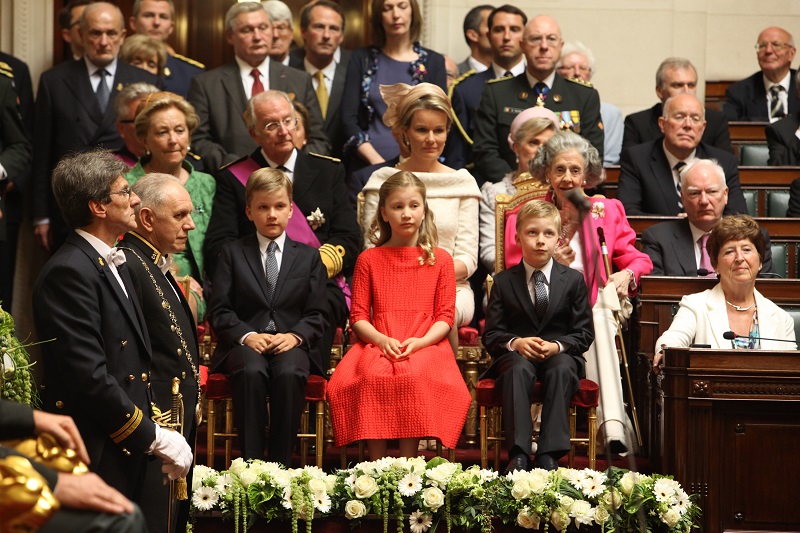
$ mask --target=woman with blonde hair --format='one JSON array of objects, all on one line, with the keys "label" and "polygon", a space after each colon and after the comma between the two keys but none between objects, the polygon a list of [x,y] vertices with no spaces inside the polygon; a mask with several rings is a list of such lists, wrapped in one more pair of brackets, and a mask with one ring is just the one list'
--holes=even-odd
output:
[{"label": "woman with blonde hair", "polygon": [[174,256],[178,276],[190,276],[191,290],[195,298],[187,298],[191,304],[197,304],[198,319],[202,320],[205,313],[205,303],[202,296],[202,282],[205,274],[203,246],[216,190],[216,182],[213,176],[195,170],[185,158],[189,151],[192,134],[199,124],[199,119],[192,105],[181,96],[168,92],[156,92],[140,102],[134,123],[137,137],[147,150],[125,177],[131,186],[144,174],[157,172],[175,176],[188,191],[193,203],[192,219],[197,227],[189,233],[186,250]]},{"label": "woman with blonde hair", "polygon": [[[437,220],[439,245],[453,257],[456,286],[456,320],[450,339],[455,351],[457,344],[457,328],[470,322],[474,312],[473,293],[467,280],[477,268],[478,245],[478,215],[480,192],[472,175],[466,169],[454,170],[439,161],[452,120],[452,108],[449,99],[440,87],[427,83],[412,86],[404,84],[380,87],[388,108],[382,119],[398,142],[402,142],[409,151],[409,157],[394,167],[384,167],[374,172],[363,189],[365,201],[362,220],[372,220],[378,210],[379,190],[382,184],[399,169],[412,172],[425,184],[429,205]],[[371,236],[369,228],[362,228],[365,232],[365,243],[369,243]]]},{"label": "woman with blonde hair", "polygon": [[377,209],[371,218],[370,241],[375,247],[362,253],[357,260],[353,281],[353,297],[350,322],[358,340],[338,365],[331,379],[328,391],[336,445],[340,447],[356,440],[367,440],[371,459],[376,460],[386,455],[387,439],[400,439],[400,456],[416,457],[420,438],[433,436],[450,448],[456,445],[471,402],[471,398],[448,344],[447,336],[454,322],[455,279],[453,260],[446,250],[438,247],[436,219],[426,200],[426,187],[412,172],[394,170],[379,188]]},{"label": "woman with blonde hair", "polygon": [[165,70],[167,59],[167,52],[166,48],[162,42],[151,37],[141,34],[135,34],[125,39],[120,49],[119,56],[122,61],[147,71],[159,77],[163,77]]}]

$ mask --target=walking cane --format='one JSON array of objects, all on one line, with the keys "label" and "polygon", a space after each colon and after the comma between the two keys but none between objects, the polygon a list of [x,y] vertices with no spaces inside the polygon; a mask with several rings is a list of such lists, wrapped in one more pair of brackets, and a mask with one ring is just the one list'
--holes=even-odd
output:
[{"label": "walking cane", "polygon": [[[623,363],[629,398],[633,423],[639,447],[642,447],[642,441],[641,432],[639,426],[632,385],[629,370],[628,363],[618,310],[613,312],[617,328],[616,335],[618,339]],[[604,231],[602,227],[598,227],[597,230],[607,279],[610,279],[612,272],[608,254],[608,250],[604,235]]]}]

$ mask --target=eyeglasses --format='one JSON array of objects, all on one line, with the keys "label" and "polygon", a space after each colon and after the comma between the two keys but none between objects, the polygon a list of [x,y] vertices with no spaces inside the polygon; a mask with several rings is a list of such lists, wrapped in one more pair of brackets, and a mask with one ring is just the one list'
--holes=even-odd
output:
[{"label": "eyeglasses", "polygon": [[756,43],[755,50],[759,53],[764,52],[769,45],[776,53],[788,48],[795,48],[791,43],[787,43],[776,41],[771,42],[764,42]]},{"label": "eyeglasses", "polygon": [[130,199],[133,193],[133,192],[129,187],[127,188],[116,191],[109,192],[107,196],[107,200],[110,201],[112,195],[121,195],[127,197],[127,199]]},{"label": "eyeglasses", "polygon": [[552,34],[545,36],[539,35],[529,36],[526,40],[529,45],[536,46],[540,46],[544,40],[548,46],[556,46],[560,43],[561,39],[558,35]]},{"label": "eyeglasses", "polygon": [[297,118],[291,116],[283,119],[284,120],[271,122],[266,124],[263,129],[270,133],[274,133],[282,126],[288,131],[292,131],[297,125]]},{"label": "eyeglasses", "polygon": [[677,123],[682,124],[688,119],[692,125],[700,125],[704,120],[703,116],[695,114],[690,115],[681,113],[671,115],[667,118],[670,120]]}]

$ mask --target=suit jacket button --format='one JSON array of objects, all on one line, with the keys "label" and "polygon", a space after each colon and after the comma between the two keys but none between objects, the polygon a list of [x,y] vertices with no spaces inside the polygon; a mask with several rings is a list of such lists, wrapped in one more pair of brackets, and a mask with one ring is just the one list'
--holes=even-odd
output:
[{"label": "suit jacket button", "polygon": [[123,454],[129,457],[131,456],[131,452],[130,452],[125,448],[122,449]]},{"label": "suit jacket button", "polygon": [[147,380],[147,373],[142,373],[141,378],[143,382],[146,382]]},{"label": "suit jacket button", "polygon": [[59,401],[61,400],[55,402],[55,404],[56,408],[61,409],[63,409],[64,405],[63,401]]},{"label": "suit jacket button", "polygon": [[121,342],[121,346],[126,346],[128,341],[126,340],[122,340]]},{"label": "suit jacket button", "polygon": [[147,384],[147,388],[150,389],[151,387],[151,383],[148,382]]},{"label": "suit jacket button", "polygon": [[186,372],[181,372],[181,379],[185,379],[186,377]]},{"label": "suit jacket button", "polygon": [[128,378],[129,381],[134,381],[135,377],[134,375],[129,375]]}]

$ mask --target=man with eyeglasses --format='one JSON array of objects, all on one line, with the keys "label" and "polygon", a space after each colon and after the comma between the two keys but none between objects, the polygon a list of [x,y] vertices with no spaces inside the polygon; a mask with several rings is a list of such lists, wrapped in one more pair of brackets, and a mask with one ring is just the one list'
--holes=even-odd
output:
[{"label": "man with eyeglasses", "polygon": [[680,171],[697,159],[715,159],[723,169],[728,190],[728,201],[723,214],[747,214],[747,208],[740,185],[737,162],[733,154],[705,144],[701,139],[706,125],[704,108],[697,98],[690,94],[679,94],[666,100],[659,122],[663,137],[623,150],[617,198],[621,201],[628,215],[686,216],[681,197]]},{"label": "man with eyeglasses", "polygon": [[794,114],[800,111],[800,99],[797,92],[796,70],[790,68],[796,52],[792,35],[780,27],[768,27],[760,33],[755,45],[755,49],[760,70],[749,77],[733,84],[726,91],[726,101],[722,110],[730,121],[776,122],[788,114]]},{"label": "man with eyeglasses", "polygon": [[51,171],[64,155],[90,147],[116,150],[124,144],[115,126],[114,98],[124,86],[139,81],[161,86],[158,78],[143,70],[117,60],[118,53],[125,36],[123,17],[118,7],[107,2],[96,2],[85,7],[80,20],[80,33],[84,48],[84,57],[77,60],[64,62],[45,72],[41,76],[35,107],[34,132],[34,155],[32,171],[32,198],[36,240],[46,251],[53,251],[63,243],[68,231],[52,193],[50,182]]},{"label": "man with eyeglasses", "polygon": [[[663,113],[663,104],[668,98],[680,94],[696,94],[698,78],[696,69],[688,59],[677,57],[670,57],[661,62],[656,74],[656,93],[660,101],[652,107],[629,115],[625,118],[622,145],[623,150],[642,143],[659,138],[663,135],[659,125],[659,118]],[[703,133],[702,141],[711,146],[733,153],[728,127],[728,121],[722,112],[711,109],[706,109],[706,127]]]},{"label": "man with eyeglasses", "polygon": [[291,10],[288,5],[280,0],[267,0],[262,3],[269,16],[272,25],[273,35],[270,51],[270,58],[274,61],[278,62],[286,66],[290,66],[289,61],[289,55],[290,49],[295,48],[293,26],[293,18]]},{"label": "man with eyeglasses", "polygon": [[293,139],[297,118],[287,93],[271,90],[252,97],[244,114],[246,125],[258,148],[249,155],[223,168],[217,176],[217,190],[205,242],[206,265],[209,277],[213,278],[218,255],[224,244],[255,233],[255,227],[245,214],[245,185],[249,176],[258,168],[269,167],[282,169],[293,183],[294,213],[286,232],[291,239],[320,248],[320,255],[328,274],[327,293],[330,313],[326,318],[331,327],[326,330],[319,344],[323,368],[327,368],[336,327],[342,324],[348,313],[349,289],[344,285],[343,278],[351,275],[360,247],[360,233],[354,208],[349,199],[345,181],[344,165],[337,159],[312,153],[307,154],[294,148]]},{"label": "man with eyeglasses", "polygon": [[[651,226],[642,233],[643,250],[651,259],[653,263],[652,275],[681,276],[697,276],[700,269],[700,275],[713,275],[713,268],[710,268],[710,259],[705,249],[707,237],[714,225],[721,219],[728,200],[728,189],[726,185],[724,169],[714,160],[704,159],[696,159],[681,172],[681,198],[687,216],[677,220],[664,222]],[[765,258],[760,273],[772,273],[772,263],[769,236],[766,230],[762,229],[766,245]]]},{"label": "man with eyeglasses", "polygon": [[224,26],[227,42],[233,46],[235,56],[234,61],[193,78],[188,97],[200,118],[200,123],[192,137],[193,147],[202,158],[206,168],[211,172],[248,154],[257,146],[241,119],[251,97],[269,89],[286,92],[305,105],[309,112],[311,122],[306,151],[328,155],[330,147],[322,126],[322,116],[310,75],[271,60],[270,54],[273,37],[272,24],[266,11],[261,3],[247,1],[233,4],[226,13]]},{"label": "man with eyeglasses", "polygon": [[[32,301],[34,319],[39,339],[49,340],[41,345],[44,380],[43,406],[46,411],[71,416],[84,439],[90,461],[89,468],[126,497],[141,505],[146,517],[149,511],[142,497],[165,481],[185,477],[192,465],[192,452],[186,440],[177,432],[161,428],[153,419],[150,373],[153,353],[148,331],[123,252],[113,247],[119,235],[136,228],[134,208],[139,204],[139,198],[130,190],[124,176],[126,165],[105,151],[73,154],[63,158],[53,172],[53,191],[70,231],[63,246],[46,263],[35,284]],[[149,487],[143,478],[150,459],[148,455],[159,457],[164,478],[154,479]]]},{"label": "man with eyeglasses", "polygon": [[604,148],[604,134],[600,111],[600,100],[598,92],[588,83],[574,79],[566,79],[556,72],[556,64],[560,58],[563,42],[559,25],[552,17],[540,15],[530,20],[523,31],[522,49],[527,61],[526,71],[518,76],[491,80],[484,89],[476,115],[473,156],[478,174],[491,181],[499,181],[516,166],[516,158],[507,141],[511,123],[524,109],[538,105],[554,111],[559,118],[562,128],[571,130],[588,140],[598,151],[602,159]]},{"label": "man with eyeglasses", "polygon": [[347,69],[350,60],[351,52],[341,48],[345,30],[345,18],[343,9],[339,4],[331,0],[319,0],[305,5],[300,14],[300,29],[305,48],[295,48],[289,52],[289,66],[306,72],[311,76],[324,122],[324,130],[330,142],[331,148],[330,155],[341,158],[343,147],[346,141],[341,118],[341,105]]}]

